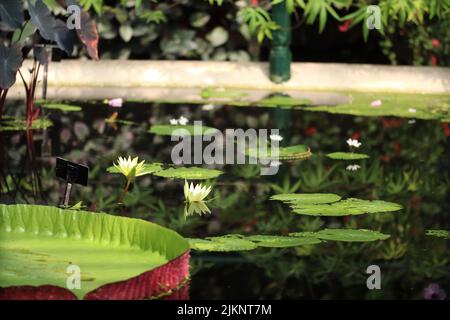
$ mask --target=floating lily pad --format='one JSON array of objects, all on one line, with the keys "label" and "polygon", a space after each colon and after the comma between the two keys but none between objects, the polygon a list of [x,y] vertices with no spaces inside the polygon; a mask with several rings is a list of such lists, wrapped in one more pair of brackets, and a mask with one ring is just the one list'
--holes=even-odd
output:
[{"label": "floating lily pad", "polygon": [[217,177],[223,173],[222,171],[218,170],[204,168],[194,167],[178,167],[174,168],[170,168],[159,171],[154,174],[159,177],[176,179],[197,180],[201,180],[212,179]]},{"label": "floating lily pad", "polygon": [[317,238],[325,240],[341,241],[350,242],[365,242],[388,239],[391,236],[376,231],[361,229],[325,229],[319,231],[314,234]]},{"label": "floating lily pad", "polygon": [[53,124],[50,120],[46,119],[37,119],[32,122],[31,126],[27,128],[26,122],[25,120],[17,119],[4,119],[0,124],[0,132],[3,131],[19,131],[32,130],[45,129],[51,127]]},{"label": "floating lily pad", "polygon": [[212,237],[204,239],[188,239],[191,249],[202,251],[216,251],[220,252],[241,251],[246,251],[255,249],[257,246],[255,243],[236,237],[221,236],[223,237]]},{"label": "floating lily pad", "polygon": [[[30,205],[0,205],[0,286],[2,291],[12,287],[35,286],[51,285],[64,290],[69,290],[78,297],[102,298],[143,299],[157,296],[177,287],[186,281],[188,274],[187,260],[189,247],[188,242],[175,232],[152,223],[142,220],[81,211],[65,210],[53,207]],[[69,266],[80,272],[81,280],[80,289],[67,288]],[[130,289],[126,292],[118,289],[125,287]]]},{"label": "floating lily pad", "polygon": [[149,130],[149,132],[157,135],[168,136],[177,135],[175,136],[198,135],[213,135],[219,132],[219,130],[214,128],[205,126],[183,125],[153,125]]},{"label": "floating lily pad", "polygon": [[359,153],[343,152],[333,152],[335,153],[330,153],[326,155],[329,158],[337,160],[355,160],[366,159],[370,157],[366,154]]},{"label": "floating lily pad", "polygon": [[245,238],[245,240],[255,242],[257,246],[262,247],[270,247],[277,248],[292,247],[306,245],[310,245],[317,244],[321,242],[319,239],[311,237],[297,237],[285,236],[263,235],[256,235],[254,236],[250,236]]},{"label": "floating lily pad", "polygon": [[350,198],[342,201],[327,204],[305,205],[296,204],[292,205],[293,212],[297,214],[319,216],[337,216],[358,215],[368,213],[389,212],[401,210],[402,206],[395,203],[378,200],[370,201]]},{"label": "floating lily pad", "polygon": [[293,145],[295,146],[283,147],[278,147],[278,157],[273,154],[275,154],[269,146],[266,149],[266,151],[263,151],[261,155],[258,148],[249,148],[246,153],[250,157],[267,159],[282,160],[299,160],[309,158],[312,154],[310,148],[305,145]]},{"label": "floating lily pad", "polygon": [[292,193],[290,194],[281,194],[273,195],[269,200],[276,200],[288,203],[295,204],[323,204],[336,202],[342,199],[340,196],[335,194],[318,193],[304,194],[298,194]]},{"label": "floating lily pad", "polygon": [[[158,163],[152,163],[148,164],[144,164],[142,169],[140,171],[136,176],[141,176],[150,174],[163,170],[162,164]],[[117,174],[121,173],[119,169],[114,166],[110,166],[112,167],[107,168],[107,172]]]},{"label": "floating lily pad", "polygon": [[47,109],[55,110],[59,110],[65,112],[73,112],[80,111],[83,109],[79,106],[70,105],[64,104],[42,104],[41,107]]},{"label": "floating lily pad", "polygon": [[426,230],[426,235],[431,236],[447,239],[450,239],[450,231],[444,230]]}]

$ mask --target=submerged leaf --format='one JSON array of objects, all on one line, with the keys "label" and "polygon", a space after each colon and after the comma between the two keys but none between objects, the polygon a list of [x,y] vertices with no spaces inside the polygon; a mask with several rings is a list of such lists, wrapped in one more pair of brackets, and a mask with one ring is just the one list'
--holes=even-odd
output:
[{"label": "submerged leaf", "polygon": [[391,236],[376,231],[361,229],[326,229],[318,231],[313,235],[319,239],[328,240],[340,241],[353,242],[365,242],[388,239]]}]

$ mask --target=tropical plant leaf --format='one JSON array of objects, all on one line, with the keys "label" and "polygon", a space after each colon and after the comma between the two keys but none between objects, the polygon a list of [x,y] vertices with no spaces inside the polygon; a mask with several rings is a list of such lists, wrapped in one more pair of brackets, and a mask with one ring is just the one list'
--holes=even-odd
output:
[{"label": "tropical plant leaf", "polygon": [[212,237],[204,239],[188,239],[191,249],[195,250],[204,251],[231,252],[229,251],[246,251],[255,249],[258,246],[254,243],[237,237],[221,236],[223,237]]},{"label": "tropical plant leaf", "polygon": [[36,32],[36,28],[31,20],[30,20],[28,21],[27,21],[23,27],[23,28],[16,29],[13,34],[12,40],[12,43],[19,43],[17,42],[24,43],[27,39],[27,38],[34,34]]},{"label": "tropical plant leaf", "polygon": [[0,26],[5,26],[11,29],[21,28],[24,21],[23,8],[23,4],[22,0],[11,0],[7,1],[0,1]]},{"label": "tropical plant leaf", "polygon": [[[113,216],[107,214],[68,210],[52,207],[32,205],[0,205],[0,247],[1,251],[0,268],[0,287],[21,286],[35,286],[50,285],[67,288],[68,266],[79,267],[81,275],[81,288],[72,290],[75,295],[80,298],[98,288],[132,278],[159,267],[181,256],[189,250],[189,243],[175,232],[152,223],[142,220]],[[178,277],[177,272],[181,272],[180,282],[186,280],[187,274],[181,269],[170,269],[171,277]],[[161,282],[159,286],[166,285]],[[164,288],[169,290],[174,288]]]},{"label": "tropical plant leaf", "polygon": [[244,238],[246,240],[254,242],[257,246],[262,247],[268,247],[279,248],[292,247],[306,245],[311,245],[321,243],[322,241],[316,238],[310,237],[298,237],[286,236],[264,235],[255,235]]},{"label": "tropical plant leaf", "polygon": [[333,152],[335,153],[330,153],[326,155],[329,158],[337,160],[356,160],[365,159],[369,158],[369,156],[365,154],[358,153],[344,152]]},{"label": "tropical plant leaf", "polygon": [[401,210],[402,206],[395,203],[378,200],[370,201],[350,198],[342,201],[326,204],[306,205],[294,204],[291,206],[294,213],[305,215],[322,216],[337,216],[358,215],[368,213],[389,212]]},{"label": "tropical plant leaf", "polygon": [[35,5],[32,4],[31,0],[28,0],[28,10],[32,21],[35,26],[39,31],[40,35],[45,39],[49,41],[53,41],[57,43],[57,45],[69,55],[73,52],[73,33],[69,30],[64,22],[55,18],[51,13],[47,6],[43,2],[42,0],[37,0]]},{"label": "tropical plant leaf", "polygon": [[178,136],[195,135],[212,135],[220,131],[217,129],[205,126],[201,126],[187,125],[153,125],[149,130],[149,132],[157,135],[170,136],[174,135]]},{"label": "tropical plant leaf", "polygon": [[224,172],[217,170],[204,168],[194,167],[177,167],[175,168],[170,168],[156,172],[155,175],[160,177],[167,178],[177,179],[194,180],[203,180],[216,178]]},{"label": "tropical plant leaf", "polygon": [[424,233],[428,236],[432,236],[446,239],[450,239],[450,231],[444,230],[426,230],[426,233]]},{"label": "tropical plant leaf", "polygon": [[316,193],[306,194],[301,194],[291,193],[289,194],[281,194],[273,195],[269,200],[276,200],[288,203],[295,204],[324,204],[336,202],[342,199],[340,196],[335,194]]},{"label": "tropical plant leaf", "polygon": [[[325,229],[313,233],[309,235],[324,240],[340,241],[351,242],[367,242],[379,240],[384,240],[389,238],[391,236],[376,231],[361,229]],[[296,233],[289,234],[293,236],[297,236],[299,235]]]},{"label": "tropical plant leaf", "polygon": [[10,48],[5,47],[0,40],[0,89],[9,89],[16,81],[16,75],[23,62],[23,57],[21,49],[21,45],[17,44],[13,44]]}]

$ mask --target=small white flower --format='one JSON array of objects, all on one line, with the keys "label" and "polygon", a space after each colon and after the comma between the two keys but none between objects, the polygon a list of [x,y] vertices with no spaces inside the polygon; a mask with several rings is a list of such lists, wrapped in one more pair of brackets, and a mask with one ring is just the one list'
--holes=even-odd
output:
[{"label": "small white flower", "polygon": [[270,140],[275,141],[282,141],[283,139],[283,137],[277,134],[272,134],[269,136]]},{"label": "small white flower", "polygon": [[416,120],[414,119],[410,119],[412,120],[408,120],[408,124],[415,124],[416,122]]},{"label": "small white flower", "polygon": [[195,185],[195,187],[193,183],[189,184],[186,180],[185,182],[184,189],[184,194],[186,201],[190,203],[193,202],[197,202],[204,201],[204,199],[208,196],[211,191],[211,186],[207,187],[200,184]]},{"label": "small white flower", "polygon": [[270,167],[278,167],[282,164],[281,162],[276,160],[272,160],[270,163]]},{"label": "small white flower", "polygon": [[414,108],[410,108],[407,110],[411,113],[415,113],[418,111]]},{"label": "small white flower", "polygon": [[371,106],[374,107],[378,107],[382,105],[382,101],[380,100],[375,100],[371,102]]},{"label": "small white flower", "polygon": [[360,167],[360,166],[356,164],[352,164],[354,165],[348,165],[346,168],[346,170],[351,171],[356,171],[361,168]]},{"label": "small white flower", "polygon": [[171,125],[177,125],[178,124],[178,120],[176,119],[171,119],[169,120]]},{"label": "small white flower", "polygon": [[186,125],[189,121],[186,117],[182,116],[178,119],[178,123],[181,125]]},{"label": "small white flower", "polygon": [[352,147],[358,148],[363,144],[358,141],[359,140],[349,138],[346,142],[347,142],[347,143],[350,147],[354,146]]}]

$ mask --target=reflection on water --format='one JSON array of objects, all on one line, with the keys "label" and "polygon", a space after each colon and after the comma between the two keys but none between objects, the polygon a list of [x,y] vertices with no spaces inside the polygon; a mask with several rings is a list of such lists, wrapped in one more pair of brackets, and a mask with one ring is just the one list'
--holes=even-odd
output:
[{"label": "reflection on water", "polygon": [[[326,228],[360,228],[379,231],[391,236],[386,240],[363,243],[331,242],[288,248],[259,248],[252,251],[237,253],[192,252],[190,298],[316,298],[400,299],[444,298],[450,291],[450,252],[448,239],[425,235],[427,229],[449,230],[449,158],[448,134],[439,122],[418,120],[414,122],[399,118],[373,117],[359,117],[293,110],[288,115],[269,109],[224,107],[204,110],[194,106],[125,105],[116,115],[108,106],[91,104],[83,106],[83,112],[48,111],[54,126],[46,131],[20,132],[0,132],[1,202],[60,204],[65,185],[54,177],[55,156],[90,166],[89,187],[73,186],[72,204],[80,202],[89,210],[142,218],[176,230],[184,236],[191,238],[237,234],[248,235],[259,234],[286,235],[291,232],[316,231]],[[206,125],[223,130],[227,128],[280,128],[286,145],[305,144],[311,148],[313,157],[302,161],[283,161],[277,176],[261,176],[257,165],[235,165],[215,166],[226,173],[214,181],[209,203],[184,203],[183,180],[172,180],[150,175],[141,177],[130,188],[123,205],[117,205],[123,186],[123,178],[105,172],[119,156],[138,156],[148,162],[170,163],[171,138],[148,134],[149,124],[168,124],[170,119],[181,116],[194,120],[203,120]],[[275,193],[336,193],[344,198],[379,199],[402,204],[403,210],[392,213],[379,213],[341,217],[299,216],[283,203],[267,200]],[[363,142],[357,151],[369,155],[368,159],[347,161],[332,159],[324,155],[349,149],[345,141],[350,138]],[[381,290],[368,290],[366,269],[371,265],[378,265],[382,271]]]}]

